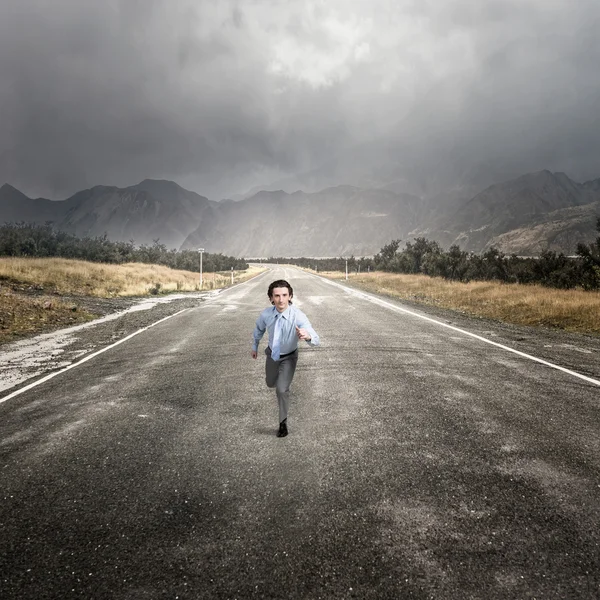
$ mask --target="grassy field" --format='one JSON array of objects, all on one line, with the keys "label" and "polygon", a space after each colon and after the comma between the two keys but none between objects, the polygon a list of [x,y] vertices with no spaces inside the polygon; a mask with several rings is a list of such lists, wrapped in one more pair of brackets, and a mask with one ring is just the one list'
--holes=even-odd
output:
[{"label": "grassy field", "polygon": [[[160,266],[135,263],[115,265],[52,258],[44,259],[0,258],[0,343],[26,335],[50,330],[86,321],[96,317],[79,307],[76,301],[64,297],[138,297],[174,292],[199,291],[199,274]],[[600,293],[577,290],[558,290],[535,285],[504,284],[493,282],[458,283],[425,276],[375,272],[369,274],[349,275],[349,284],[363,290],[477,316],[523,325],[544,326],[578,332],[600,335]],[[204,273],[202,289],[206,291],[231,285],[231,273]],[[245,271],[234,272],[234,283],[250,279],[262,270],[252,267]],[[338,281],[346,278],[343,272],[319,273]]]},{"label": "grassy field", "polygon": [[[163,266],[138,263],[130,263],[119,265],[55,258],[0,258],[0,283],[16,284],[22,287],[33,286],[38,289],[42,289],[67,295],[87,295],[97,297],[135,296],[178,291],[200,291],[199,273],[173,269]],[[231,284],[231,273],[204,273],[202,290],[208,290],[224,287]],[[259,272],[255,267],[248,270],[234,272],[234,281],[238,283],[247,279]]]},{"label": "grassy field", "polygon": [[[363,290],[468,314],[520,325],[552,327],[569,331],[600,335],[600,293],[577,290],[559,290],[536,285],[503,284],[496,282],[482,281],[466,283],[453,282],[421,275],[412,275],[375,272],[367,274],[350,274],[348,284]],[[320,273],[334,280],[345,280],[345,274],[338,272]]]},{"label": "grassy field", "polygon": [[[96,297],[105,298],[146,296],[174,292],[200,291],[199,273],[171,269],[163,266],[134,263],[115,265],[55,258],[0,258],[0,343],[8,341],[28,334],[46,331],[87,321],[96,316],[79,308],[77,302],[63,297]],[[231,272],[219,273],[204,273],[202,291],[231,286]],[[249,270],[234,272],[234,284],[246,280],[262,271],[252,266]]]}]

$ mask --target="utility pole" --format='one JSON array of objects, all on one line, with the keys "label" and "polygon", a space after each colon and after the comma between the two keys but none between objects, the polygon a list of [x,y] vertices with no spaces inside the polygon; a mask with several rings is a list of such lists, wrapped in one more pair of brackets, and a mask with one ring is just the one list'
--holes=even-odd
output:
[{"label": "utility pole", "polygon": [[346,282],[348,279],[348,261],[346,258],[345,263],[345,276]]},{"label": "utility pole", "polygon": [[234,269],[232,265],[231,270],[231,285],[233,285],[234,281]]},{"label": "utility pole", "polygon": [[204,248],[198,248],[198,251],[200,255],[200,289],[202,289],[203,285],[203,276],[202,259]]}]

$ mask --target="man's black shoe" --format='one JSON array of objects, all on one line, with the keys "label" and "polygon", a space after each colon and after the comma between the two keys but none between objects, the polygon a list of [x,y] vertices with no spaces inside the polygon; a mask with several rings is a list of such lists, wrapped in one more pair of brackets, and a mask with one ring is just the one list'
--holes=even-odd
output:
[{"label": "man's black shoe", "polygon": [[280,423],[279,429],[277,433],[277,437],[284,437],[288,435],[288,432],[287,425],[286,421],[284,421]]}]

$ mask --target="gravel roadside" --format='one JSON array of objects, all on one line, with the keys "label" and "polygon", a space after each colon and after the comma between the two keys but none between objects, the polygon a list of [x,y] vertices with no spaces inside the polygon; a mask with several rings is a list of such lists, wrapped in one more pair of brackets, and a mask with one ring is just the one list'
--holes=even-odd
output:
[{"label": "gravel roadside", "polygon": [[162,319],[185,309],[197,307],[207,299],[221,292],[221,289],[208,292],[170,295],[157,297],[137,298],[61,298],[75,301],[82,308],[101,317],[92,321],[52,332],[33,336],[0,346],[0,399],[39,378],[51,372],[62,369],[86,356]]}]

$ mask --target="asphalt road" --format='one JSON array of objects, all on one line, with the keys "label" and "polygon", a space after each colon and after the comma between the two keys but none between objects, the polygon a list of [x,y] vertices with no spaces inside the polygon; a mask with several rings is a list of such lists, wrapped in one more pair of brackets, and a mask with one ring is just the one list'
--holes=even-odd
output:
[{"label": "asphalt road", "polygon": [[[77,598],[112,599],[197,598],[599,598],[600,586],[600,386],[414,315],[369,301],[299,270],[283,268],[231,289],[144,332],[74,368],[0,405],[0,598],[9,599]],[[275,392],[264,387],[264,359],[250,359],[251,331],[259,311],[266,306],[267,283],[281,275],[291,279],[298,303],[322,338],[321,348],[302,347],[294,384],[288,438],[278,439]],[[565,344],[548,343],[541,337],[517,341],[522,350],[563,365]],[[583,349],[569,353],[570,368],[600,379],[597,352]],[[507,346],[510,341],[476,321],[457,324]]]}]

